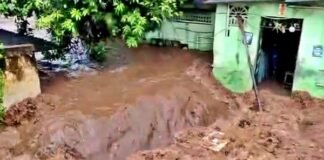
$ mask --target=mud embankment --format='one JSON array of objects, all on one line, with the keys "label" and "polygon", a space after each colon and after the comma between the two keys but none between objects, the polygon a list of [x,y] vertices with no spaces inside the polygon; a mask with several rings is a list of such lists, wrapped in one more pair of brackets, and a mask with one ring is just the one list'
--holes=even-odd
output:
[{"label": "mud embankment", "polygon": [[[46,84],[45,93],[33,101],[27,101],[14,108],[6,122],[18,126],[5,128],[0,134],[0,159],[7,160],[72,160],[199,160],[229,159],[234,160],[294,160],[298,159],[307,160],[324,160],[324,122],[323,113],[324,103],[310,98],[304,95],[297,95],[289,97],[286,91],[272,85],[260,86],[260,93],[265,111],[261,113],[251,110],[255,103],[254,95],[250,93],[243,95],[234,95],[223,89],[215,80],[211,74],[210,58],[201,56],[197,58],[195,54],[189,54],[180,50],[145,47],[135,49],[130,62],[122,69],[101,71],[96,75],[70,80],[62,79],[56,79],[51,83]],[[223,133],[219,140],[226,140],[226,144],[220,151],[216,152],[210,149],[210,143],[216,139],[206,139],[211,133]],[[25,105],[27,109],[20,109]]]},{"label": "mud embankment", "polygon": [[187,90],[183,88],[177,88],[166,97],[160,96],[148,96],[140,98],[133,106],[126,106],[121,109],[110,118],[104,117],[97,117],[83,114],[79,111],[70,111],[62,115],[51,115],[28,130],[34,130],[34,135],[24,140],[17,130],[13,129],[14,137],[4,134],[8,138],[12,138],[9,143],[14,143],[6,150],[6,156],[13,154],[7,159],[23,155],[35,160],[40,159],[73,159],[77,160],[81,159],[94,160],[125,160],[129,155],[142,150],[147,150],[167,146],[174,142],[174,135],[179,131],[188,128],[200,126],[208,126],[217,119],[227,117],[226,103],[216,102],[209,104],[193,93],[179,92]]},{"label": "mud embankment", "polygon": [[86,116],[80,112],[72,111],[63,115],[54,115],[49,117],[43,122],[38,125],[35,129],[39,130],[35,137],[29,144],[28,148],[37,151],[34,155],[42,159],[58,156],[60,154],[66,154],[76,159],[111,160],[123,160],[132,153],[142,150],[168,146],[173,141],[175,133],[183,129],[198,126],[207,126],[213,122],[218,118],[226,116],[226,104],[219,102],[207,103],[201,97],[197,97],[195,93],[186,92],[187,90],[183,88],[175,88],[167,97],[159,96],[146,96],[139,99],[134,106],[126,106],[116,113],[111,118]]},{"label": "mud embankment", "polygon": [[[209,89],[210,93],[217,99],[221,98],[227,103],[229,108],[239,108],[236,112],[231,114],[230,118],[225,120],[219,119],[207,127],[197,127],[177,132],[175,142],[169,146],[147,151],[142,151],[131,155],[127,160],[213,160],[217,159],[222,160],[283,160],[320,160],[324,159],[324,135],[323,137],[324,124],[323,111],[324,105],[323,101],[310,98],[308,94],[302,93],[295,94],[291,97],[285,93],[286,91],[278,86],[270,88],[265,88],[262,86],[259,92],[263,102],[264,112],[257,112],[251,109],[255,104],[255,98],[253,93],[248,93],[244,95],[233,95],[229,94],[209,78],[209,73],[203,71],[208,71],[207,66],[197,60],[193,66],[197,66],[190,68],[189,72],[194,78],[198,82]],[[224,140],[228,143],[218,152],[211,150],[208,146],[211,141],[206,142],[205,137],[215,132],[225,133],[217,140]]]}]

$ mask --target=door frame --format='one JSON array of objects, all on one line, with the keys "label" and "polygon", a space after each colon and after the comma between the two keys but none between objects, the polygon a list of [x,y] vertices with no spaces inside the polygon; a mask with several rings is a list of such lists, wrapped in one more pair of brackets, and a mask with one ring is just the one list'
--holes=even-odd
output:
[{"label": "door frame", "polygon": [[[280,19],[282,17],[266,16],[261,16],[259,27],[259,36],[258,40],[257,53],[255,57],[254,67],[255,75],[253,76],[257,77],[257,71],[259,64],[258,65],[258,60],[260,56],[262,47],[263,37],[263,29],[262,25],[263,19],[271,19],[278,18]],[[300,33],[299,41],[297,50],[296,61],[293,74],[293,79],[292,86],[293,86],[295,79],[295,74],[297,67],[298,63],[299,55],[300,44],[302,36],[304,23],[304,18],[292,18],[286,17],[288,18],[282,18],[283,20],[296,19],[301,21]]]}]

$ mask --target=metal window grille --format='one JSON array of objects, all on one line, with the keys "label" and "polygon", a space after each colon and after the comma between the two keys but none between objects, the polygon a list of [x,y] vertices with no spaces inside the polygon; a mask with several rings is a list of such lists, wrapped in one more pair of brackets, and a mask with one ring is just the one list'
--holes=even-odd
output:
[{"label": "metal window grille", "polygon": [[229,8],[230,13],[229,14],[229,20],[228,25],[231,26],[238,26],[237,16],[241,16],[243,20],[244,25],[245,24],[248,18],[248,13],[249,7],[247,6],[238,6],[230,5]]},{"label": "metal window grille", "polygon": [[180,17],[176,17],[171,19],[173,21],[182,22],[199,23],[208,24],[212,24],[212,18],[211,14],[203,14],[189,13],[185,13],[184,15]]},{"label": "metal window grille", "polygon": [[316,84],[318,87],[324,87],[324,79],[323,81],[324,74],[324,70],[320,70],[320,71],[317,77]]}]

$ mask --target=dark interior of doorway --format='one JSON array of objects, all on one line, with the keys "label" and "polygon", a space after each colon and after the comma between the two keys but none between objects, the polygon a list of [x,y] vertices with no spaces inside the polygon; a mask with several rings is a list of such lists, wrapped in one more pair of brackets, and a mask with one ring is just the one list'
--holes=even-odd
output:
[{"label": "dark interior of doorway", "polygon": [[[291,89],[293,82],[293,78],[296,65],[297,57],[301,34],[302,28],[302,19],[275,19],[267,17],[263,17],[261,24],[260,43],[259,50],[256,63],[256,79],[259,85],[263,82],[268,82],[270,81],[278,83],[286,88]],[[274,28],[276,22],[283,25],[281,26],[286,26],[284,30],[278,30]],[[292,25],[295,30],[288,30]]]}]

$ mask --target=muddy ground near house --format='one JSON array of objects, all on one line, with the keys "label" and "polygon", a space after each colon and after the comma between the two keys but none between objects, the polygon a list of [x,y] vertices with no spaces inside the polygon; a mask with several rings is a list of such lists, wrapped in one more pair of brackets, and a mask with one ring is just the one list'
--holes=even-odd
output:
[{"label": "muddy ground near house", "polygon": [[[130,50],[123,50],[116,66],[101,71],[96,75],[90,75],[75,79],[68,79],[59,75],[51,81],[43,82],[43,94],[34,100],[28,100],[16,106],[9,115],[6,122],[15,126],[4,128],[0,135],[0,159],[38,159],[59,160],[63,159],[74,160],[84,159],[91,160],[177,160],[246,159],[324,159],[324,137],[322,133],[324,129],[324,103],[312,100],[303,94],[299,94],[292,98],[284,94],[279,94],[273,90],[272,84],[267,84],[261,88],[262,100],[266,111],[262,113],[251,110],[254,104],[253,94],[237,95],[231,94],[225,90],[212,78],[210,65],[212,57],[201,54],[194,54],[182,50],[170,48],[156,48],[144,46],[138,49]],[[212,151],[210,143],[212,139],[205,139],[212,133],[225,133],[217,138],[227,143],[219,152]]]},{"label": "muddy ground near house", "polygon": [[[218,84],[209,78],[207,70],[209,70],[205,62],[197,61],[196,65],[189,67],[189,74],[192,75],[197,82],[208,88],[209,92],[217,98],[221,97],[223,101],[227,102],[230,110],[233,111],[230,118],[226,119],[218,119],[212,124],[206,127],[198,127],[182,130],[176,134],[173,144],[166,147],[153,150],[139,152],[130,156],[127,160],[212,160],[219,159],[242,160],[271,160],[275,159],[282,160],[320,160],[324,159],[324,138],[323,134],[324,128],[324,120],[323,116],[324,110],[324,102],[319,100],[312,99],[307,93],[296,93],[290,96],[289,92],[273,82],[266,82],[260,86],[260,93],[264,112],[256,112],[255,100],[253,92],[242,95],[232,95],[220,88]],[[212,143],[214,139],[205,139],[220,132],[222,134],[215,139],[220,143]],[[220,149],[214,149],[222,144],[226,144]]]}]

